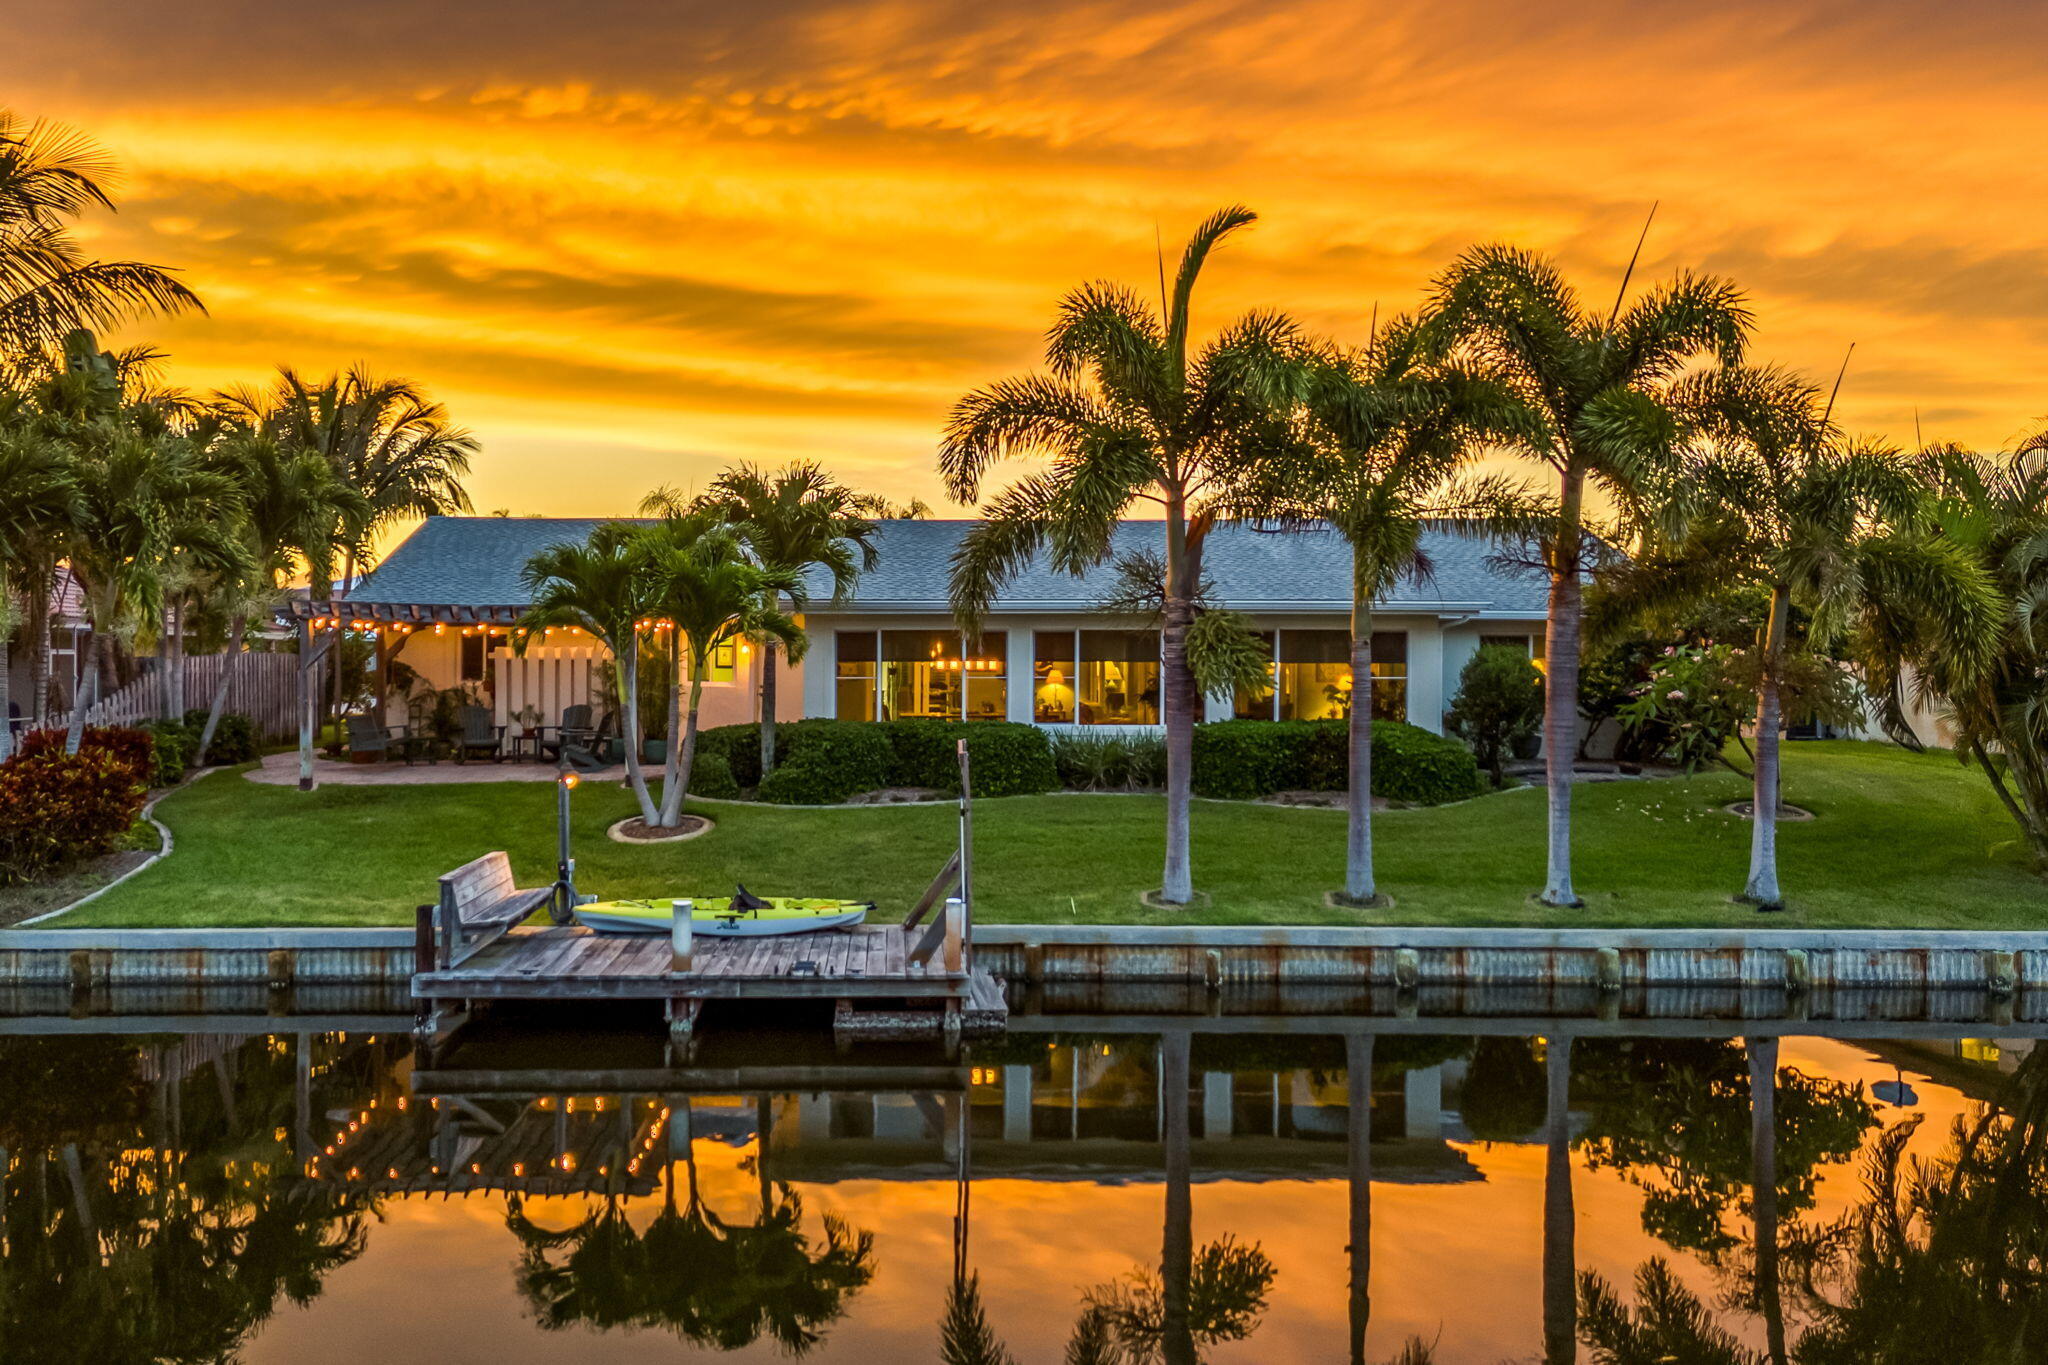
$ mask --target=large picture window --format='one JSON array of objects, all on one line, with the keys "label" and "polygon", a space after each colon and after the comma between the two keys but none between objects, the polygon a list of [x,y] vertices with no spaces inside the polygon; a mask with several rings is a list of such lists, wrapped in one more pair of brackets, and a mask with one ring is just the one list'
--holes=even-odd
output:
[{"label": "large picture window", "polygon": [[[1288,630],[1261,636],[1274,656],[1272,689],[1261,691],[1238,690],[1232,712],[1238,719],[1316,720],[1349,717],[1353,698],[1349,658],[1349,632],[1342,630]],[[1402,721],[1406,720],[1407,636],[1405,632],[1374,632],[1372,644],[1372,716],[1376,719]]]},{"label": "large picture window", "polygon": [[1077,636],[1073,630],[1039,631],[1034,633],[1033,696],[1033,719],[1041,723],[1072,723],[1076,720]]},{"label": "large picture window", "polygon": [[1157,725],[1160,717],[1160,637],[1156,631],[1079,630],[1078,635],[1076,697],[1077,718],[1081,724]]},{"label": "large picture window", "polygon": [[836,716],[840,719],[1005,719],[1007,705],[1006,632],[987,632],[978,648],[969,654],[958,631],[885,630],[836,632],[837,681]]},{"label": "large picture window", "polygon": [[835,653],[837,666],[835,716],[843,720],[874,720],[876,712],[877,636],[875,631],[839,631],[835,637]]}]

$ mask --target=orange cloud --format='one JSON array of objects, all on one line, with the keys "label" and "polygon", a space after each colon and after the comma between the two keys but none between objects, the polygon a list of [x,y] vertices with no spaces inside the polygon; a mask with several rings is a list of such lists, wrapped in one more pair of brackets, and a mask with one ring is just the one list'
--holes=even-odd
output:
[{"label": "orange cloud", "polygon": [[194,385],[252,381],[281,360],[313,371],[359,359],[428,382],[487,443],[474,483],[479,505],[568,512],[624,510],[653,482],[699,483],[728,459],[814,456],[880,492],[936,497],[930,450],[948,404],[968,387],[1033,364],[1053,300],[1083,277],[1152,278],[1155,227],[1167,244],[1218,203],[1248,201],[1264,221],[1211,267],[1199,319],[1265,304],[1354,337],[1370,309],[1412,306],[1432,272],[1472,241],[1506,237],[1556,254],[1591,295],[1611,291],[1650,201],[1663,203],[1643,268],[1651,276],[1689,265],[1731,273],[1753,291],[1766,355],[1830,377],[1850,340],[1860,344],[1839,411],[1853,426],[1910,441],[1916,412],[1927,434],[1995,446],[2048,408],[2033,392],[2048,357],[2041,194],[2027,180],[2044,96],[2027,61],[2048,24],[2032,6],[1815,3],[1694,8],[1597,2],[1562,13],[1487,0],[1359,6],[1338,0],[944,4],[586,5],[573,17],[535,2],[419,8],[372,0],[290,16],[248,0],[103,15],[46,8],[14,20],[0,75],[18,108],[82,125],[129,166],[123,213],[91,225],[106,249],[185,267],[213,315],[135,329],[173,352],[176,379]]}]

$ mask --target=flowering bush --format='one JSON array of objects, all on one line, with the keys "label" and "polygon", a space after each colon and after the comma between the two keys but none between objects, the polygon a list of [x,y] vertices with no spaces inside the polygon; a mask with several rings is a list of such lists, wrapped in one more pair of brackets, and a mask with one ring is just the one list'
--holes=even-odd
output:
[{"label": "flowering bush", "polygon": [[[1762,660],[1756,650],[1709,643],[1669,647],[1651,661],[1648,676],[1616,714],[1631,732],[1656,726],[1671,735],[1667,750],[1670,760],[1690,771],[1719,760],[1724,749],[1756,715]],[[1862,716],[1862,693],[1853,673],[1839,662],[1819,655],[1791,650],[1779,661],[1778,680],[1781,714],[1786,719],[1809,715],[1833,724],[1853,724]]]},{"label": "flowering bush", "polygon": [[[0,885],[28,881],[80,858],[108,852],[133,825],[147,796],[147,759],[138,765],[132,741],[84,745],[75,757],[43,743],[0,764]],[[114,731],[113,735],[139,735],[146,755],[149,736],[130,731]]]}]

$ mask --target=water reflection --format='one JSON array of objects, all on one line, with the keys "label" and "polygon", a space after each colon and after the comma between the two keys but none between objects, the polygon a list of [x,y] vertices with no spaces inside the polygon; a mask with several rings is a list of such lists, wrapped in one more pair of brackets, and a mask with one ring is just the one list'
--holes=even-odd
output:
[{"label": "water reflection", "polygon": [[[296,1359],[276,1325],[319,1316],[375,1243],[411,1267],[425,1200],[479,1200],[486,1215],[435,1247],[500,1284],[500,1298],[432,1304],[497,1332],[506,1362],[546,1359],[583,1332],[710,1353],[1133,1365],[1284,1359],[1673,1362],[1802,1364],[2038,1359],[2048,1300],[2048,1063],[2028,1046],[1861,1051],[1799,1039],[1579,1036],[1563,1024],[1537,1036],[1203,1033],[1015,1035],[955,1063],[922,1054],[839,1057],[772,1041],[673,1071],[638,1040],[480,1039],[425,1069],[396,1036],[0,1038],[0,1358],[31,1363]],[[1955,1122],[1877,1107],[1860,1082],[1898,1067]],[[1509,1271],[1489,1282],[1416,1280],[1431,1238]],[[1138,1195],[1149,1232],[1108,1213],[1115,1192]],[[1464,1222],[1429,1224],[1429,1209],[1461,1209]],[[1437,1316],[1418,1338],[1417,1302]]]}]

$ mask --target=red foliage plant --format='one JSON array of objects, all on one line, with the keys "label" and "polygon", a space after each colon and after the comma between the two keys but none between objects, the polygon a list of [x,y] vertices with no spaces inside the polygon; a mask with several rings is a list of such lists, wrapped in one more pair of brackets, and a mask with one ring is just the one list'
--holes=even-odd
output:
[{"label": "red foliage plant", "polygon": [[[134,824],[147,797],[146,780],[151,767],[150,736],[137,730],[90,731],[78,755],[63,754],[61,734],[53,745],[39,735],[29,736],[21,751],[0,766],[0,885],[29,881],[75,860],[111,851]],[[128,736],[142,740],[139,748]]]}]

